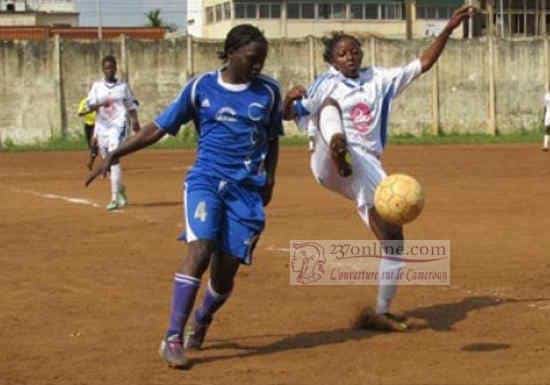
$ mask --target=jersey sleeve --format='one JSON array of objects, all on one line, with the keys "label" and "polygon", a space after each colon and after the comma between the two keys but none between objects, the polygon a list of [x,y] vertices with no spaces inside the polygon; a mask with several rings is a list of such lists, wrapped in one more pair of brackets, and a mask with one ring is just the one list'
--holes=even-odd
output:
[{"label": "jersey sleeve", "polygon": [[325,100],[331,94],[338,82],[337,76],[326,73],[319,76],[317,80],[310,87],[305,97],[299,100],[296,100],[293,105],[293,109],[296,117],[296,123],[301,130],[308,130],[309,121],[312,116],[317,113]]},{"label": "jersey sleeve", "polygon": [[96,83],[94,83],[91,88],[88,95],[87,99],[87,103],[88,107],[94,106],[100,104],[99,101],[99,99],[97,93],[97,87]]},{"label": "jersey sleeve", "polygon": [[171,135],[176,135],[182,125],[192,120],[196,111],[195,100],[196,79],[193,79],[184,87],[177,98],[159,115],[154,120],[154,122],[157,127]]},{"label": "jersey sleeve", "polygon": [[273,104],[270,116],[268,131],[269,139],[274,139],[279,136],[283,136],[284,132],[282,116],[282,105],[280,87],[273,87]]},{"label": "jersey sleeve", "polygon": [[388,88],[393,87],[393,95],[395,98],[422,73],[422,66],[420,60],[417,59],[402,67],[390,68],[375,68],[378,75],[384,78],[384,83],[387,84]]},{"label": "jersey sleeve", "polygon": [[127,110],[130,111],[137,110],[138,104],[137,102],[136,104],[136,99],[131,89],[127,83],[125,86],[124,104]]}]

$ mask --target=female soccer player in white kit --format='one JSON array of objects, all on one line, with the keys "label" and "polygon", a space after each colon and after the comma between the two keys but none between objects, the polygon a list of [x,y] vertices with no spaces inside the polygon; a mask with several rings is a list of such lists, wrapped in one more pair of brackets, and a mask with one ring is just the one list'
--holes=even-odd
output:
[{"label": "female soccer player in white kit", "polygon": [[[97,145],[101,156],[104,160],[108,153],[114,151],[127,137],[128,115],[131,119],[133,132],[138,132],[140,128],[137,112],[137,102],[127,83],[116,78],[116,59],[112,56],[107,56],[101,61],[105,79],[94,82],[88,96],[88,106],[90,111],[97,111],[95,124],[94,141]],[[111,191],[112,195],[110,203],[106,207],[109,211],[118,209],[127,205],[127,199],[122,181],[122,169],[120,164],[117,160],[116,164],[111,165],[110,169]]]},{"label": "female soccer player in white kit", "polygon": [[[328,71],[318,77],[308,91],[300,86],[291,89],[284,100],[284,116],[287,120],[296,119],[299,126],[307,130],[312,142],[311,168],[316,180],[325,187],[355,201],[361,218],[371,228],[383,247],[403,243],[404,239],[402,227],[388,223],[376,212],[373,202],[376,187],[386,175],[379,160],[387,142],[388,130],[388,121],[392,100],[397,96],[417,77],[430,69],[440,56],[453,30],[474,13],[475,8],[466,6],[455,12],[443,31],[419,58],[402,67],[388,69],[375,67],[361,68],[363,54],[360,43],[355,37],[342,33],[334,33],[331,38],[324,39],[325,46],[324,59],[330,66]],[[394,331],[405,331],[409,326],[404,317],[390,313],[389,308],[396,291],[398,271],[405,265],[394,258],[382,258],[379,270],[392,278],[380,280],[375,312],[364,313],[360,326],[370,328]]]}]

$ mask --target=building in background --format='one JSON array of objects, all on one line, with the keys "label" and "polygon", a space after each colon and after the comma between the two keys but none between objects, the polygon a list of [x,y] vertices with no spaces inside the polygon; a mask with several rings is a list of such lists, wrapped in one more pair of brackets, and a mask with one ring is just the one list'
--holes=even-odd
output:
[{"label": "building in background", "polygon": [[79,15],[77,11],[73,0],[0,0],[0,26],[78,26],[78,19]]},{"label": "building in background", "polygon": [[[550,0],[493,0],[492,19],[495,35],[506,37],[535,36],[539,36],[544,34],[549,21]],[[487,22],[486,18],[477,23],[477,28],[474,34],[483,34],[486,29]],[[486,0],[482,0],[481,5],[485,10],[492,4]]]},{"label": "building in background", "polygon": [[[296,38],[310,35],[321,36],[335,30],[357,33],[369,33],[392,38],[421,37],[436,34],[440,31],[454,10],[464,4],[464,0],[288,0],[188,0],[188,14],[194,23],[189,27],[190,34],[199,37],[220,39],[224,37],[231,27],[241,23],[251,23],[263,30],[268,38]],[[464,29],[458,28],[453,37],[463,37]]]}]

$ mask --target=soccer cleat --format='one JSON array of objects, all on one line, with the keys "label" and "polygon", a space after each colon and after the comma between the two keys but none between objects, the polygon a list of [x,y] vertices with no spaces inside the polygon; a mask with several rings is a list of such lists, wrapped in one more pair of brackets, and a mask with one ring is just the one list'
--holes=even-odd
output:
[{"label": "soccer cleat", "polygon": [[545,152],[548,152],[549,148],[548,150],[548,147],[542,147],[541,150]]},{"label": "soccer cleat", "polygon": [[409,330],[409,327],[407,318],[403,316],[399,316],[391,313],[376,314],[372,309],[368,309],[363,311],[356,323],[355,327],[357,328],[374,330],[396,332],[403,332]]},{"label": "soccer cleat", "polygon": [[126,191],[124,186],[121,186],[118,193],[117,194],[117,202],[119,206],[119,207],[123,207],[127,205],[128,204],[128,200],[126,195]]},{"label": "soccer cleat", "polygon": [[160,346],[159,351],[160,356],[170,367],[175,368],[186,368],[189,364],[189,360],[185,357],[181,337],[177,334],[173,334],[163,339]]},{"label": "soccer cleat", "polygon": [[347,177],[352,174],[351,163],[350,165],[351,158],[349,153],[347,149],[347,143],[345,138],[343,134],[335,134],[331,139],[330,143],[330,147],[331,157],[338,170],[339,175],[343,177]]},{"label": "soccer cleat", "polygon": [[195,321],[189,324],[185,333],[184,340],[184,348],[191,350],[200,350],[204,341],[208,328],[210,324],[202,325]]},{"label": "soccer cleat", "polygon": [[112,211],[116,210],[120,207],[118,201],[116,200],[112,200],[106,207],[107,211]]}]

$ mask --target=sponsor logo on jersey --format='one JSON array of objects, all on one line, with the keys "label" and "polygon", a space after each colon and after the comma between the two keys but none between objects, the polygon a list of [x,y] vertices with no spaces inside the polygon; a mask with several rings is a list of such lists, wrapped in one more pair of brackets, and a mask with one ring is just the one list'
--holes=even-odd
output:
[{"label": "sponsor logo on jersey", "polygon": [[251,120],[256,121],[260,121],[263,119],[264,113],[264,107],[262,104],[254,102],[255,103],[251,103],[248,107],[248,116]]},{"label": "sponsor logo on jersey", "polygon": [[224,122],[236,122],[237,120],[237,115],[235,110],[229,107],[223,107],[218,110],[218,111],[215,118],[217,121]]},{"label": "sponsor logo on jersey", "polygon": [[205,108],[209,108],[210,106],[210,104],[209,99],[205,98],[201,103],[201,107]]},{"label": "sponsor logo on jersey", "polygon": [[372,123],[373,119],[370,107],[366,103],[360,102],[353,107],[350,114],[353,127],[358,131],[362,133],[368,132]]}]

